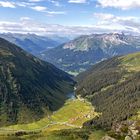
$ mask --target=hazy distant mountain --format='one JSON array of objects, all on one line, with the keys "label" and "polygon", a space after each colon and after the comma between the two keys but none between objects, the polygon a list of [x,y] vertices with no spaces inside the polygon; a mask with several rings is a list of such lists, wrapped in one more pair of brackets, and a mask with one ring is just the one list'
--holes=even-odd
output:
[{"label": "hazy distant mountain", "polygon": [[140,37],[138,36],[127,35],[115,33],[112,33],[108,34],[99,34],[87,35],[81,36],[65,44],[61,45],[60,46],[46,51],[42,53],[41,53],[40,57],[43,59],[48,61],[52,63],[63,70],[74,74],[78,73],[87,69],[92,65],[105,59],[118,55],[122,55],[134,52],[140,51]]},{"label": "hazy distant mountain", "polygon": [[47,50],[48,49],[53,48],[65,42],[69,41],[69,39],[64,37],[54,36],[40,36],[33,34],[21,34],[7,33],[3,33],[5,34],[0,34],[0,37],[5,39],[19,46],[23,49],[31,53],[32,54],[36,55],[43,51]]},{"label": "hazy distant mountain", "polygon": [[57,109],[62,106],[65,101],[68,97],[69,93],[73,90],[73,81],[68,74],[56,68],[56,67],[49,63],[42,61],[35,57],[27,53],[23,50],[15,45],[1,38],[0,39],[0,126],[18,123],[26,123],[35,120],[37,120],[45,115],[49,112]]},{"label": "hazy distant mountain", "polygon": [[46,35],[47,38],[48,36],[48,38],[53,40],[61,44],[68,42],[74,38],[72,35],[72,37],[70,36],[65,36],[67,37],[56,35]]}]

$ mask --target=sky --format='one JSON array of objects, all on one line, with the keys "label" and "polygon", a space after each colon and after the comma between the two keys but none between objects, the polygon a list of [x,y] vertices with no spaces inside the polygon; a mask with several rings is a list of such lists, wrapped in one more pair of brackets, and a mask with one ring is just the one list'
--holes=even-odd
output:
[{"label": "sky", "polygon": [[97,33],[116,32],[120,32],[136,34],[140,34],[140,0],[0,0],[0,33],[6,32],[19,33],[32,33],[40,35],[52,34],[61,35],[73,35],[92,34]]}]

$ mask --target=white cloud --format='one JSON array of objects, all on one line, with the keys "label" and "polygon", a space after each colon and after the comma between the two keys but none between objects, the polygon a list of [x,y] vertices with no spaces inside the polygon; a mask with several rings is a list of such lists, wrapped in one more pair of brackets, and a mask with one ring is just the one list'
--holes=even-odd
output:
[{"label": "white cloud", "polygon": [[114,15],[107,13],[94,13],[94,16],[97,18],[104,20],[109,20],[114,18]]},{"label": "white cloud", "polygon": [[46,13],[48,16],[59,15],[65,15],[67,13],[64,11],[51,11],[47,10],[47,7],[39,6],[35,6],[33,7],[29,7],[32,9],[37,11]]},{"label": "white cloud", "polygon": [[70,0],[67,2],[72,3],[86,3],[88,1],[86,0]]},{"label": "white cloud", "polygon": [[[38,23],[29,17],[21,17],[19,21],[18,22],[14,22],[0,21],[0,32],[4,32],[23,33],[32,33],[40,35],[54,34],[61,35],[74,35],[91,34],[95,33],[114,32],[120,32],[135,33],[139,33],[140,35],[140,17],[132,17],[130,16],[126,17],[120,16],[116,16],[112,14],[106,13],[95,13],[94,16],[94,18],[98,18],[98,22],[97,23],[90,26],[87,25],[83,26],[66,26],[55,24],[48,24]],[[49,14],[63,14],[63,11],[62,13],[60,12],[51,11],[50,13],[47,10],[46,13],[48,12]]]},{"label": "white cloud", "polygon": [[48,9],[46,7],[42,6],[33,6],[35,7],[31,7],[31,9],[42,12],[44,12]]},{"label": "white cloud", "polygon": [[42,0],[29,0],[29,2],[40,2],[44,0]]},{"label": "white cloud", "polygon": [[62,6],[61,5],[59,1],[57,0],[29,0],[29,2],[34,2],[32,3],[38,2],[47,1],[53,4],[58,7]]},{"label": "white cloud", "polygon": [[19,2],[15,1],[17,2],[5,1],[0,1],[0,7],[4,7],[7,8],[5,7],[11,8],[15,8],[19,6],[20,7],[26,7],[30,8],[31,6],[35,6],[36,4],[32,2],[27,2],[23,1]]},{"label": "white cloud", "polygon": [[22,7],[30,7],[35,5],[35,3],[23,2],[15,2],[15,5]]},{"label": "white cloud", "polygon": [[77,35],[91,33],[92,33],[94,29],[95,31],[94,27],[93,29],[89,27],[72,26],[64,26],[56,24],[43,24],[37,23],[34,21],[30,19],[29,21],[27,18],[20,18],[22,19],[18,22],[11,22],[1,21],[0,24],[0,32],[4,32],[21,33],[34,33],[40,35],[52,34],[65,35]]},{"label": "white cloud", "polygon": [[[103,18],[103,14],[104,13],[99,13],[100,17],[100,22],[97,23],[90,26],[87,25],[83,26],[66,26],[55,24],[46,24],[38,23],[32,19],[28,17],[21,17],[19,21],[18,22],[14,22],[0,21],[0,32],[4,32],[21,33],[32,33],[40,35],[54,34],[61,35],[74,35],[91,34],[95,33],[114,32],[122,32],[120,31],[135,33],[139,33],[140,35],[140,19],[138,19],[135,17],[118,17],[113,15],[105,14],[104,17],[106,16],[106,18]],[[97,12],[94,16],[98,16],[98,14]],[[111,17],[115,16],[114,17],[114,18]]]},{"label": "white cloud", "polygon": [[[47,0],[27,0],[28,1],[23,1],[19,2],[15,1],[17,2],[4,1],[6,2],[0,1],[0,7],[7,7],[12,8],[21,7],[25,7],[31,9],[32,9],[39,12],[43,12],[48,13],[46,14],[50,16],[51,15],[66,14],[66,12],[64,11],[49,11],[48,12],[47,7],[41,6],[36,4],[36,2],[45,1]],[[60,1],[54,0],[48,0],[46,1],[50,2],[54,5],[58,7],[59,7],[63,6],[58,2]]]},{"label": "white cloud", "polygon": [[47,14],[52,15],[65,15],[67,13],[64,11],[47,11],[46,10]]},{"label": "white cloud", "polygon": [[98,19],[98,21],[96,25],[99,27],[106,27],[107,29],[109,28],[113,30],[117,29],[118,30],[119,28],[120,32],[122,29],[122,31],[135,32],[140,33],[140,17],[126,16],[116,16],[112,14],[104,13],[96,13],[93,15],[95,16],[93,17]]},{"label": "white cloud", "polygon": [[133,23],[140,23],[140,17],[126,16],[116,16],[112,14],[106,13],[94,13],[94,17],[98,19],[98,24],[106,24],[104,23],[109,24],[107,23],[113,24],[114,23],[127,25],[129,21],[129,26],[131,21],[132,24]]},{"label": "white cloud", "polygon": [[28,21],[32,19],[29,17],[22,17],[21,16],[20,21]]},{"label": "white cloud", "polygon": [[140,0],[98,0],[99,5],[101,5],[103,7],[109,7],[120,8],[124,10],[134,8],[140,7]]},{"label": "white cloud", "polygon": [[58,0],[47,0],[50,2],[53,4],[55,5],[53,6],[61,7],[62,6]]},{"label": "white cloud", "polygon": [[0,1],[0,7],[4,7],[15,8],[16,7],[14,3],[12,2],[4,1]]}]

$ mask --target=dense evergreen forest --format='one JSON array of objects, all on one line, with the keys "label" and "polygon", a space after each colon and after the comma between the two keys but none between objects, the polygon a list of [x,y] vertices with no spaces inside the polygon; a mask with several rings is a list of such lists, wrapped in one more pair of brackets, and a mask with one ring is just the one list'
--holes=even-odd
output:
[{"label": "dense evergreen forest", "polygon": [[[114,122],[115,123],[120,122],[129,118],[133,115],[137,113],[137,112],[140,107],[140,72],[138,71],[130,71],[124,67],[123,60],[124,58],[120,57],[116,57],[109,60],[107,60],[98,64],[94,66],[90,70],[79,75],[77,78],[78,83],[76,93],[84,98],[88,99],[93,105],[96,109],[96,111],[101,113],[101,115],[90,121],[84,124],[89,126],[91,125],[104,128],[110,128]],[[139,59],[131,57],[133,58],[130,59],[135,59],[139,62]]]},{"label": "dense evergreen forest", "polygon": [[42,61],[35,57],[27,53],[15,45],[5,40],[0,38],[0,56],[1,54],[0,61],[0,102],[0,126],[10,124],[21,123],[25,123],[39,119],[50,112],[56,110],[62,106],[67,98],[67,94],[73,90],[73,85],[74,83],[70,76],[64,72],[56,68],[56,67],[49,63]]}]

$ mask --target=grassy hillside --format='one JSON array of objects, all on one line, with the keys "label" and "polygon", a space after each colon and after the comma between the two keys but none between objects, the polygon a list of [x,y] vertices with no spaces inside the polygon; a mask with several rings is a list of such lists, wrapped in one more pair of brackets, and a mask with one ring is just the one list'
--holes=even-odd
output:
[{"label": "grassy hillside", "polygon": [[68,100],[68,95],[73,89],[74,82],[69,75],[53,66],[52,64],[42,61],[35,57],[27,53],[15,45],[3,39],[0,39],[0,86],[1,84],[0,91],[0,126],[2,126],[19,123],[27,123],[41,118],[48,114],[52,111],[59,109],[64,103],[67,98]]},{"label": "grassy hillside", "polygon": [[[44,128],[54,124],[54,125],[61,124],[59,125],[71,124],[69,126],[71,125],[71,127],[81,127],[84,122],[97,115],[99,115],[98,114],[94,112],[94,109],[91,104],[83,100],[83,101],[77,99],[75,100],[68,100],[64,105],[64,106],[57,111],[55,112],[51,115],[44,118],[39,121],[33,123],[17,125],[13,125],[5,128],[8,130],[22,130],[36,130]],[[73,125],[75,126],[72,126]]]},{"label": "grassy hillside", "polygon": [[121,62],[121,66],[125,69],[130,72],[139,72],[140,70],[140,53],[139,52],[137,53],[130,54],[126,56],[124,56],[119,58]]},{"label": "grassy hillside", "polygon": [[52,140],[62,140],[60,139],[67,140],[71,140],[71,139],[75,140],[79,139],[80,140],[86,140],[85,138],[93,137],[97,139],[94,140],[99,140],[98,138],[104,136],[105,132],[97,130],[93,130],[81,129],[82,126],[84,122],[93,118],[99,114],[95,112],[93,107],[90,103],[85,100],[77,99],[73,99],[75,100],[68,100],[63,107],[49,116],[47,116],[39,121],[33,123],[21,125],[15,125],[7,127],[0,128],[0,138],[4,138],[8,140],[13,137],[13,138],[17,139],[36,140],[45,140],[43,139]]},{"label": "grassy hillside", "polygon": [[83,73],[77,77],[78,82],[77,89],[76,93],[89,100],[95,108],[96,111],[101,113],[103,114],[86,123],[85,124],[85,125],[90,126],[92,125],[104,128],[109,128],[115,123],[123,121],[128,119],[132,116],[136,114],[140,108],[140,53],[134,53],[136,54],[131,54],[126,56],[120,57],[116,57],[102,62],[94,66],[88,71]]}]

